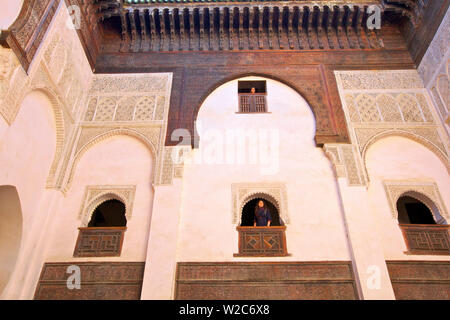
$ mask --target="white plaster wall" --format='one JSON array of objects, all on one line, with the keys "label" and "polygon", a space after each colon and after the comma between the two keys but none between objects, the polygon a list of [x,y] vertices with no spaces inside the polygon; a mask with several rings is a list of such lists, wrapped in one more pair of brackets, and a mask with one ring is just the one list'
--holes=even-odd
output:
[{"label": "white plaster wall", "polygon": [[0,143],[0,167],[4,169],[0,171],[0,184],[3,185],[7,184],[16,186],[22,203],[24,219],[26,221],[33,219],[36,215],[36,207],[44,191],[46,180],[54,154],[56,145],[56,133],[54,117],[50,101],[43,92],[35,91],[25,97],[18,114],[14,122],[6,131]]},{"label": "white plaster wall", "polygon": [[[34,91],[27,95],[22,103],[17,116],[11,126],[6,128],[0,142],[0,169],[0,185],[16,186],[22,207],[23,221],[21,248],[18,261],[30,259],[30,255],[35,247],[37,234],[32,231],[41,229],[44,218],[41,214],[44,206],[43,200],[49,192],[45,188],[46,181],[55,152],[56,142],[56,133],[54,117],[50,101],[44,93],[39,91]],[[21,273],[24,265],[18,262],[17,267],[9,283],[10,290],[16,293],[21,290],[24,279]]]},{"label": "white plaster wall", "polygon": [[[77,260],[78,261],[145,261],[153,198],[153,192],[151,184],[151,176],[153,168],[153,157],[148,147],[138,140],[128,136],[115,136],[105,140],[94,146],[83,155],[76,168],[73,184],[53,216],[54,221],[52,229],[51,241],[45,261],[52,261],[56,262]],[[127,230],[125,234],[121,257],[83,258],[73,258],[73,253],[78,235],[78,228],[83,226],[79,216],[85,190],[87,185],[136,185],[135,197],[132,210],[132,217],[127,222]]]},{"label": "white plaster wall", "polygon": [[[237,80],[226,83],[215,90],[204,102],[199,112],[197,126],[200,136],[200,148],[193,151],[192,158],[211,153],[213,137],[224,135],[227,129],[257,130],[263,128],[277,132],[279,145],[273,144],[274,156],[273,166],[269,165],[256,166],[251,164],[224,164],[192,163],[185,166],[183,181],[183,188],[177,261],[203,261],[290,260],[304,261],[325,260],[350,260],[338,198],[335,179],[329,162],[320,148],[316,148],[313,141],[315,130],[315,122],[311,109],[299,94],[284,84],[268,79],[267,84],[269,113],[261,114],[237,114],[238,109]],[[259,183],[281,182],[286,184],[290,222],[286,229],[287,245],[290,256],[281,258],[233,258],[233,254],[238,252],[238,233],[232,221],[231,183]],[[233,144],[229,141],[225,141],[224,151]],[[260,169],[276,168],[268,174]],[[244,80],[252,79],[261,80],[261,78],[251,77]]]},{"label": "white plaster wall", "polygon": [[19,197],[16,188],[12,186],[0,186],[0,215],[1,219],[0,228],[0,296],[9,281],[12,273],[13,273],[19,252],[22,233],[22,212]]},{"label": "white plaster wall", "polygon": [[16,19],[19,14],[23,4],[23,0],[15,0],[13,1],[9,0],[0,0],[0,6],[2,9],[0,12],[0,30],[5,30],[9,28],[10,26]]},{"label": "white plaster wall", "polygon": [[435,154],[423,145],[406,138],[393,136],[382,139],[376,142],[366,151],[366,164],[370,180],[370,184],[368,189],[370,208],[374,217],[375,225],[371,227],[373,231],[379,233],[386,260],[410,260],[414,259],[421,260],[450,260],[449,256],[404,255],[407,248],[398,224],[398,220],[393,218],[390,209],[387,196],[382,183],[383,180],[409,180],[413,183],[423,181],[433,181],[437,184],[439,191],[447,209],[450,208],[450,179],[445,166]]}]

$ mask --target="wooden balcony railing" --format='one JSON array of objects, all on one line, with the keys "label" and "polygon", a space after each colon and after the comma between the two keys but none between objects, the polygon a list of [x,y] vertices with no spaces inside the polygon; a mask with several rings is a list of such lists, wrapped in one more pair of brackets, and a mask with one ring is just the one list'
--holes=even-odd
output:
[{"label": "wooden balcony railing", "polygon": [[450,255],[450,225],[433,225],[411,224],[400,224],[401,229],[408,249],[408,253],[414,254],[433,255]]},{"label": "wooden balcony railing", "polygon": [[97,257],[120,256],[125,232],[127,228],[125,227],[106,227],[102,228],[96,227],[91,227],[89,228],[79,228],[79,233],[74,253],[74,257]]},{"label": "wooden balcony railing", "polygon": [[240,257],[257,256],[261,257],[280,256],[288,256],[287,250],[285,233],[286,227],[284,226],[275,226],[273,227],[237,227],[237,231],[239,232],[239,253],[233,256]]},{"label": "wooden balcony railing", "polygon": [[264,94],[239,94],[239,112],[242,113],[263,113],[267,112],[266,99],[266,95]]}]

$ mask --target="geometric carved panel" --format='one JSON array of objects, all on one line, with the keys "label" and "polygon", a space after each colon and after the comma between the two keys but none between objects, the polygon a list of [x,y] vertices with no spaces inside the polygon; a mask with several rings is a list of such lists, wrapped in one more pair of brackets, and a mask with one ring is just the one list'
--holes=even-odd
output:
[{"label": "geometric carved panel", "polygon": [[412,254],[435,255],[450,255],[450,226],[436,225],[413,225],[409,224],[407,225],[399,225],[402,231],[408,248],[408,253]]},{"label": "geometric carved panel", "polygon": [[320,300],[324,299],[341,300],[354,300],[358,298],[351,262],[346,261],[326,262],[204,262],[178,263],[177,268],[175,298],[176,300],[271,300]]},{"label": "geometric carved panel", "polygon": [[284,256],[288,255],[287,253],[285,232],[286,226],[273,227],[237,227],[239,234],[239,254],[233,255],[242,257],[247,256],[259,256],[263,257],[272,256]]},{"label": "geometric carved panel", "polygon": [[395,296],[397,300],[450,300],[450,261],[386,261]]},{"label": "geometric carved panel", "polygon": [[105,228],[79,228],[79,234],[74,252],[74,257],[97,257],[120,256],[126,227],[109,227]]},{"label": "geometric carved panel", "polygon": [[[37,300],[139,300],[141,295],[143,277],[145,262],[72,262],[70,263],[45,263],[42,270],[39,282],[37,286],[34,299]],[[68,278],[73,272],[68,273],[68,267],[72,265],[80,267],[81,285],[80,289],[68,289],[67,284]]]}]

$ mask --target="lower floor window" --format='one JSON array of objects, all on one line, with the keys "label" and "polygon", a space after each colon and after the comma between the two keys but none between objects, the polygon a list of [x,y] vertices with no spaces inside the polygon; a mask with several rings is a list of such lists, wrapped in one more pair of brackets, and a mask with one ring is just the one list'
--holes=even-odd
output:
[{"label": "lower floor window", "polygon": [[450,255],[450,228],[440,214],[437,208],[431,200],[426,202],[428,205],[412,196],[404,195],[398,199],[397,203],[398,219],[408,249],[408,253],[413,254],[436,255]]},{"label": "lower floor window", "polygon": [[87,227],[79,228],[79,233],[74,253],[74,257],[95,257],[120,256],[122,248],[127,221],[125,214],[125,204],[119,200],[111,199],[100,204],[94,211]]}]

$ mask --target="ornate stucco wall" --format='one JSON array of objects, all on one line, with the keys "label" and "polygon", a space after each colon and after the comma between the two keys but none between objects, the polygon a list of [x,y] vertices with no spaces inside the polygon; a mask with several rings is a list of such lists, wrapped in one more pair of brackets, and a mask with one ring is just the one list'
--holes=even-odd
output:
[{"label": "ornate stucco wall", "polygon": [[450,114],[449,108],[450,104],[449,66],[450,56],[450,9],[446,14],[435,36],[419,66],[418,71],[424,82],[425,87],[427,88],[439,113],[439,115],[443,122],[447,124],[446,129],[449,130]]}]

